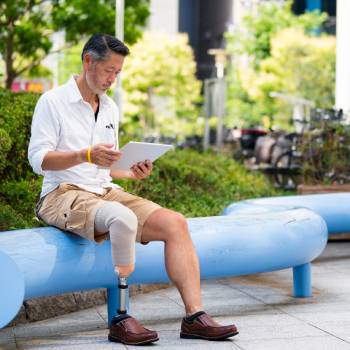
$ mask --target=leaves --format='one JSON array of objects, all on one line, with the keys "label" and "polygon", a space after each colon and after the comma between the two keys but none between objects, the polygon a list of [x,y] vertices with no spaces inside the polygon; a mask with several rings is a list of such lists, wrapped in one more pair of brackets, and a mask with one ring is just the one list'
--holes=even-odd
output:
[{"label": "leaves", "polygon": [[234,201],[238,201],[247,198],[269,196],[277,193],[262,175],[251,174],[242,166],[226,156],[220,155],[212,152],[200,153],[190,150],[178,150],[168,153],[159,159],[154,165],[154,171],[151,177],[142,181],[117,181],[125,189],[136,194],[150,199],[165,207],[179,211],[188,217],[192,217],[218,215],[227,205]]},{"label": "leaves", "polygon": [[134,124],[134,120],[139,120],[144,126],[144,130],[146,134],[160,127],[162,134],[173,134],[182,130],[186,122],[195,121],[198,116],[198,110],[196,104],[200,99],[200,83],[195,77],[195,63],[192,50],[189,45],[187,36],[180,34],[170,36],[164,33],[153,33],[145,32],[141,40],[131,47],[131,56],[127,58],[123,73],[123,87],[125,91],[125,107],[126,123]]},{"label": "leaves", "polygon": [[[9,76],[7,76],[7,87],[10,88],[13,79],[24,71],[27,71],[39,65],[42,60],[46,57],[52,48],[52,35],[58,31],[64,32],[66,43],[76,43],[85,37],[97,32],[115,35],[115,0],[59,0],[43,1],[35,0],[27,1],[21,0],[13,1],[7,0],[0,3],[0,54],[6,65]],[[141,35],[141,31],[149,15],[149,0],[125,0],[125,40],[130,43],[134,43]]]},{"label": "leaves", "polygon": [[318,107],[331,107],[334,102],[335,68],[335,38],[327,35],[314,35],[319,33],[319,28],[326,18],[325,14],[317,12],[306,13],[300,16],[295,16],[291,10],[291,1],[282,4],[275,2],[264,3],[258,7],[258,16],[246,16],[243,25],[243,30],[228,36],[228,49],[235,58],[228,78],[229,84],[227,105],[229,112],[228,124],[234,123],[238,126],[248,126],[260,124],[262,120],[270,121],[265,127],[270,127],[272,121],[275,128],[290,128],[290,121],[292,113],[292,105],[270,97],[272,91],[282,92],[286,94],[311,100],[315,102]]}]

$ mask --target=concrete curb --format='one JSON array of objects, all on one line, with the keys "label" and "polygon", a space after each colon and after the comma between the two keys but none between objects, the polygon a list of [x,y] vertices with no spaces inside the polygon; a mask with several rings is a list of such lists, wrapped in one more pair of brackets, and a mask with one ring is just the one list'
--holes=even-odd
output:
[{"label": "concrete curb", "polygon": [[[61,295],[37,298],[25,301],[16,317],[7,327],[11,327],[22,324],[39,321],[74,312],[105,304],[107,301],[107,294],[106,289],[94,289],[96,290],[61,294]],[[147,293],[161,289],[168,288],[171,284],[158,284],[142,285],[134,285],[130,286],[130,296]]]}]

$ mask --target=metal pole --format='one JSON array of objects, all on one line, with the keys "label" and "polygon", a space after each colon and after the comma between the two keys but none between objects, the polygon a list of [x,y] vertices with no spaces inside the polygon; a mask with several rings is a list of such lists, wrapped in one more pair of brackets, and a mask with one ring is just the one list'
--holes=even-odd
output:
[{"label": "metal pole", "polygon": [[340,109],[341,108],[346,112],[350,111],[350,64],[350,48],[349,44],[350,26],[350,21],[348,20],[348,16],[350,9],[350,1],[346,0],[337,0],[337,12],[336,35],[336,108]]},{"label": "metal pole", "polygon": [[[125,8],[124,0],[116,0],[116,13],[115,34],[116,36],[119,40],[124,41],[124,6]],[[122,85],[122,78],[121,73],[119,73],[115,90],[114,95],[115,102],[116,102],[119,108],[119,116],[120,122],[123,118],[123,101],[122,94],[123,96]]]},{"label": "metal pole", "polygon": [[210,80],[206,79],[204,83],[204,92],[205,96],[204,103],[204,111],[205,121],[204,140],[203,148],[205,152],[209,148],[210,130],[209,122],[210,114]]},{"label": "metal pole", "polygon": [[225,81],[224,77],[219,77],[218,80],[218,120],[217,124],[216,143],[217,149],[220,150],[222,146],[223,140],[223,123],[225,112]]}]

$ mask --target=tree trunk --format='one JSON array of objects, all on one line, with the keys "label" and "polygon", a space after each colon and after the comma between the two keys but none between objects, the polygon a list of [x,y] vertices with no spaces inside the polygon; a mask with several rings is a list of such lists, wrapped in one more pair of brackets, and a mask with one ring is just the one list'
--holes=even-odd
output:
[{"label": "tree trunk", "polygon": [[14,43],[13,22],[11,21],[9,25],[8,31],[8,35],[6,39],[5,55],[6,75],[6,87],[7,89],[11,89],[12,84],[17,75],[16,72],[13,67],[13,47]]}]

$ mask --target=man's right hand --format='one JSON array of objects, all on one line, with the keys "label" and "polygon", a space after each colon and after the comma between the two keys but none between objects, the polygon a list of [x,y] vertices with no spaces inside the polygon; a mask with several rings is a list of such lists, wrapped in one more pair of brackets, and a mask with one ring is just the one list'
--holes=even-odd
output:
[{"label": "man's right hand", "polygon": [[[61,152],[57,151],[51,151],[47,152],[43,160],[42,164],[42,168],[44,171],[49,170],[53,171],[64,170],[88,161],[88,149],[82,149],[78,151]],[[113,149],[113,144],[97,144],[91,148],[90,156],[91,162],[99,166],[109,168],[113,162],[119,159],[122,153]]]},{"label": "man's right hand", "polygon": [[91,162],[99,166],[104,167],[109,167],[113,164],[112,163],[119,159],[122,153],[118,151],[113,149],[113,144],[97,144],[91,148]]}]

